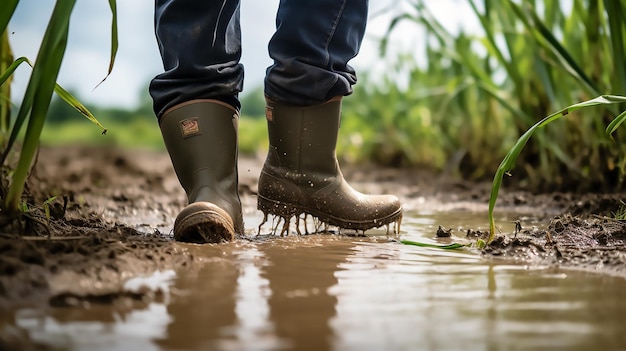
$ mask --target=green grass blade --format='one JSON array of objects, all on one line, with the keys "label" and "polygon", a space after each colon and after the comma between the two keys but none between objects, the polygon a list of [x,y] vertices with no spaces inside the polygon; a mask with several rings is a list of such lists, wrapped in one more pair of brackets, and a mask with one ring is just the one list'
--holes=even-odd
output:
[{"label": "green grass blade", "polygon": [[420,23],[425,26],[428,34],[433,35],[436,40],[441,47],[445,47],[446,43],[451,41],[451,36],[437,20],[423,3],[422,1],[418,1],[412,4],[415,14],[404,13],[393,18],[388,26],[385,34],[381,40],[379,47],[379,52],[381,56],[385,56],[387,51],[388,41],[392,33],[395,29],[397,25],[406,20],[416,23]]},{"label": "green grass blade", "polygon": [[620,1],[606,0],[604,2],[609,23],[610,34],[613,62],[612,91],[617,94],[626,94],[626,68],[624,40],[624,30],[626,25],[626,21],[624,17],[623,7],[624,5]]},{"label": "green grass blade", "polygon": [[106,129],[95,117],[89,110],[72,95],[59,85],[55,83],[55,87],[54,89],[55,93],[67,103],[92,122],[103,130],[102,134],[106,134]]},{"label": "green grass blade", "polygon": [[21,57],[17,59],[6,69],[7,70],[0,74],[0,85],[3,85],[7,80],[21,64],[25,62],[29,64],[30,66],[30,64],[29,60],[25,57]]},{"label": "green grass blade", "polygon": [[110,61],[108,71],[105,77],[95,86],[97,87],[105,81],[111,73],[113,69],[114,64],[119,45],[118,40],[117,11],[116,0],[109,0],[109,4],[111,11],[112,16],[111,33],[111,46]]},{"label": "green grass blade", "polygon": [[379,45],[379,55],[382,57],[386,56],[388,46],[388,42],[392,32],[393,32],[398,24],[406,20],[415,21],[412,15],[405,13],[400,15],[393,18],[387,28],[385,34],[382,38]]},{"label": "green grass blade", "polygon": [[33,104],[35,92],[36,91],[38,78],[33,74],[36,72],[33,72],[30,79],[28,84],[14,123],[10,133],[9,139],[7,144],[0,159],[0,165],[4,165],[6,159],[9,154],[25,120],[26,120],[31,110]]},{"label": "green grass blade", "polygon": [[522,110],[513,106],[509,100],[501,96],[500,91],[493,87],[492,84],[485,84],[482,81],[476,84],[480,89],[487,93],[500,103],[500,105],[517,117],[520,120],[525,122],[529,124],[533,122],[531,117],[527,116]]},{"label": "green grass blade", "polygon": [[610,95],[602,95],[593,99],[574,104],[548,116],[543,119],[537,123],[539,127],[543,127],[551,122],[569,114],[569,113],[588,107],[600,105],[610,105],[624,103],[626,102],[626,96]]},{"label": "green grass blade", "polygon": [[[102,129],[104,134],[106,133],[106,129],[85,106],[81,103],[72,95],[59,85],[55,84],[54,90],[58,96],[92,122]],[[19,114],[15,121],[14,126],[7,142],[5,152],[0,160],[0,164],[4,163],[5,158],[15,142],[23,124],[27,116],[26,114]],[[29,66],[33,67],[32,63],[25,57],[20,57],[11,64],[6,71],[0,75],[0,85],[4,84],[7,80],[14,72],[20,64],[26,62]]]},{"label": "green grass blade", "polygon": [[32,101],[27,101],[28,105],[23,102],[19,113],[26,113],[30,111],[29,121],[17,166],[14,171],[5,202],[5,206],[8,211],[18,211],[19,205],[27,177],[39,144],[39,139],[45,120],[67,43],[70,16],[74,7],[76,0],[57,0],[45,33],[42,42],[32,74],[27,87],[27,96],[32,97]]},{"label": "green grass blade", "polygon": [[624,111],[611,121],[611,123],[607,126],[606,131],[606,133],[610,135],[614,133],[617,129],[626,119],[626,111]]},{"label": "green grass blade", "polygon": [[485,32],[486,36],[486,45],[485,45],[489,52],[493,54],[505,69],[513,81],[518,84],[520,80],[518,72],[504,56],[504,53],[499,49],[495,39],[495,35],[492,24],[494,23],[485,15],[481,14],[476,5],[474,0],[470,0],[469,2],[475,14],[481,22],[482,28]]},{"label": "green grass blade", "polygon": [[527,7],[523,9],[520,5],[510,0],[510,5],[519,18],[529,31],[539,37],[544,39],[544,41],[538,41],[545,47],[553,52],[561,61],[564,65],[564,67],[571,75],[579,80],[587,89],[591,93],[598,96],[600,93],[599,89],[580,67],[566,49],[560,43],[539,17],[535,11]]},{"label": "green grass blade", "polygon": [[549,71],[550,71],[546,62],[542,60],[534,60],[534,64],[533,66],[535,73],[541,84],[548,98],[548,101],[553,102],[558,101],[555,87]]},{"label": "green grass blade", "polygon": [[405,240],[400,240],[401,243],[407,245],[430,248],[447,249],[457,249],[469,246],[469,244],[462,244],[458,243],[446,244],[440,245],[442,244],[433,244],[413,241]]},{"label": "green grass blade", "polygon": [[2,0],[3,4],[0,7],[0,34],[6,31],[9,22],[20,0]]},{"label": "green grass blade", "polygon": [[[15,69],[14,67],[8,75],[0,81],[0,137],[1,135],[0,145],[4,145],[4,138],[9,128],[11,116],[12,103],[11,100],[11,75]],[[0,38],[0,74],[4,74],[4,72],[9,71],[14,62],[13,55],[8,38],[8,32],[4,31]]]},{"label": "green grass blade", "polygon": [[[523,134],[509,151],[499,166],[493,179],[489,202],[489,212],[490,234],[487,242],[491,242],[495,236],[495,227],[494,212],[495,206],[504,175],[508,173],[513,168],[518,157],[527,142],[536,130],[570,113],[583,108],[592,106],[617,104],[626,102],[626,97],[622,96],[608,95],[602,95],[590,100],[578,103],[564,108],[559,111],[547,116],[535,124]],[[618,118],[624,114],[622,113]]]}]

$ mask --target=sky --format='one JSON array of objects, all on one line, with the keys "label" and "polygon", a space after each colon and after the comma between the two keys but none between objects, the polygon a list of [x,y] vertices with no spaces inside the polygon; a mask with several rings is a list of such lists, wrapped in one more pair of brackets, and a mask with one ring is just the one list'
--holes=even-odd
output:
[{"label": "sky", "polygon": [[[150,79],[163,70],[154,34],[153,22],[154,0],[117,0],[118,16],[119,47],[113,71],[106,81],[96,88],[98,84],[106,75],[109,63],[111,15],[107,0],[78,0],[71,17],[68,45],[57,82],[66,89],[75,92],[83,103],[112,107],[133,108],[149,97],[147,87]],[[274,30],[278,0],[241,0],[242,62],[245,68],[244,93],[262,85],[265,69],[272,63],[267,53],[267,44]],[[15,58],[25,56],[35,62],[40,43],[55,2],[51,0],[21,0],[9,24],[9,38]],[[359,71],[365,70],[383,73],[384,66],[377,54],[377,39],[384,34],[391,17],[403,8],[405,0],[370,0],[370,15],[365,38],[360,54],[350,63]],[[468,26],[467,14],[471,10],[465,0],[439,0],[426,2],[433,13],[454,30],[462,25]],[[397,30],[391,45],[398,52],[405,52],[418,46],[423,34],[415,25]],[[13,99],[19,101],[24,92],[31,70],[23,64],[15,73],[13,85]],[[391,11],[381,11],[390,7]]]}]

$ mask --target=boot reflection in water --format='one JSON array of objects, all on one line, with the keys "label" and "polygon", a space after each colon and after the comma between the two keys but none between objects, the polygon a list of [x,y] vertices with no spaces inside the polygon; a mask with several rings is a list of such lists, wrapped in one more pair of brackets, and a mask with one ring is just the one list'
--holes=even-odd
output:
[{"label": "boot reflection in water", "polygon": [[[305,214],[318,218],[322,222],[342,228],[365,230],[395,222],[397,231],[403,213],[398,197],[388,195],[376,196],[361,194],[347,184],[339,168],[335,153],[341,113],[341,98],[352,93],[352,87],[356,82],[356,73],[348,63],[358,52],[364,35],[369,0],[281,0],[276,19],[277,29],[269,43],[269,53],[274,62],[267,70],[265,81],[266,109],[270,147],[259,181],[258,208],[266,215],[273,215],[283,219],[287,229],[292,218]],[[241,38],[239,20],[239,0],[207,1],[155,0],[155,31],[165,71],[157,76],[150,83],[150,91],[165,143],[180,182],[187,194],[189,203],[177,217],[174,226],[174,236],[177,240],[203,243],[229,241],[244,232],[240,201],[237,191],[237,125],[240,107],[238,96],[243,87],[243,67],[239,62],[241,55]]]}]

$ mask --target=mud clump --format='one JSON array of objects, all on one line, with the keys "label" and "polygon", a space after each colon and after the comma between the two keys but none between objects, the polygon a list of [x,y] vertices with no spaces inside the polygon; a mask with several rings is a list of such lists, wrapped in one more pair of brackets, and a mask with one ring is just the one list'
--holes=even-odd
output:
[{"label": "mud clump", "polygon": [[[192,258],[168,239],[152,235],[145,235],[123,226],[102,228],[94,222],[94,228],[72,229],[72,236],[54,235],[50,238],[33,236],[5,235],[0,237],[0,307],[15,306],[15,304],[31,304],[52,303],[56,305],[64,305],[59,296],[71,296],[78,299],[110,301],[117,295],[123,296],[129,294],[123,290],[124,281],[135,276],[148,275],[157,270],[166,270],[188,264]],[[98,296],[107,296],[107,299],[99,299]]]},{"label": "mud clump", "polygon": [[[24,305],[66,305],[73,301],[88,301],[92,303],[110,303],[119,297],[148,298],[151,292],[129,292],[124,290],[124,282],[133,277],[150,275],[156,271],[176,269],[191,264],[193,257],[173,241],[168,233],[140,231],[144,213],[159,213],[163,208],[162,220],[166,222],[180,204],[175,181],[171,184],[163,184],[168,170],[167,158],[156,161],[151,157],[158,153],[124,151],[93,148],[73,147],[66,148],[42,149],[32,175],[29,180],[24,201],[29,205],[29,212],[19,220],[1,217],[0,246],[0,308],[14,308]],[[45,215],[40,204],[49,201],[49,216]],[[130,224],[125,218],[137,218],[139,222]],[[132,211],[139,207],[143,212]]]},{"label": "mud clump", "polygon": [[[485,254],[494,257],[504,257],[523,260],[531,263],[553,265],[563,268],[600,271],[600,272],[626,276],[626,221],[616,219],[606,216],[588,213],[582,216],[576,216],[568,213],[553,218],[546,229],[538,229],[524,230],[514,235],[500,235],[489,244],[484,250]],[[602,213],[614,211],[619,203],[613,202],[613,207],[607,207],[608,199],[600,199]]]}]

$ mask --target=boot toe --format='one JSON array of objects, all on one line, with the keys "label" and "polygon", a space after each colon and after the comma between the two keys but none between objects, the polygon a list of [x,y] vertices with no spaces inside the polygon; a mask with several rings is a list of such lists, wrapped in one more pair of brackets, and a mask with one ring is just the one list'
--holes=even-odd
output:
[{"label": "boot toe", "polygon": [[234,224],[232,219],[225,211],[213,204],[208,202],[196,202],[187,206],[179,213],[174,224],[174,237],[176,241],[195,243],[217,243],[226,242],[234,240],[235,234]]},{"label": "boot toe", "polygon": [[363,202],[360,210],[355,211],[356,216],[352,226],[353,229],[364,230],[380,227],[395,222],[399,224],[402,217],[402,206],[399,198],[394,195],[368,195]]}]

